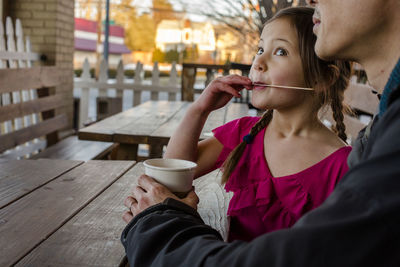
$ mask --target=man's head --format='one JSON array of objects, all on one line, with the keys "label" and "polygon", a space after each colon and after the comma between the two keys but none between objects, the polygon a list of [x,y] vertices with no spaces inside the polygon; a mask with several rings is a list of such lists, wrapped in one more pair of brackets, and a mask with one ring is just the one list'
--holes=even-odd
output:
[{"label": "man's head", "polygon": [[332,0],[307,0],[308,4],[316,8],[313,19],[314,25],[314,32],[318,38],[315,47],[317,55],[324,59],[347,59],[354,60],[359,62],[364,60],[367,55],[375,53],[374,49],[379,49],[382,42],[387,36],[388,26],[392,18],[394,10],[400,11],[398,0]]}]

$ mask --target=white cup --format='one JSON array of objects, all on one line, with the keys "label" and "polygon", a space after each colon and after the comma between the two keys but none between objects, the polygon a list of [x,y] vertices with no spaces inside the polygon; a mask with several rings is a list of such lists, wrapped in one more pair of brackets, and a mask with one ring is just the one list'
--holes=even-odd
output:
[{"label": "white cup", "polygon": [[153,178],[158,182],[164,185],[170,190],[178,195],[178,196],[182,196],[191,190],[195,171],[197,164],[193,162],[184,160],[176,159],[166,159],[158,158],[156,159],[149,159],[144,161],[145,170],[145,174]]}]

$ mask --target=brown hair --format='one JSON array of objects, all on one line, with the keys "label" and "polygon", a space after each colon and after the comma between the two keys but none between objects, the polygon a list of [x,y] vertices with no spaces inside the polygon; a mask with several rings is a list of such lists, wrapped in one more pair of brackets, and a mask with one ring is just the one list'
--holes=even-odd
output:
[{"label": "brown hair", "polygon": [[[304,73],[304,77],[307,87],[313,87],[315,103],[314,107],[316,112],[325,106],[330,105],[336,124],[333,129],[336,134],[345,142],[347,138],[345,133],[344,116],[344,112],[349,110],[343,103],[344,95],[344,91],[347,87],[351,73],[351,64],[347,61],[324,61],[318,58],[314,50],[314,46],[316,41],[316,37],[313,33],[313,26],[312,17],[314,12],[314,8],[304,7],[292,7],[281,10],[265,24],[267,24],[279,18],[289,18],[296,30],[298,35],[300,56]],[[222,181],[223,183],[227,182],[242,155],[247,143],[248,143],[264,128],[268,125],[272,118],[273,110],[268,110],[252,128],[249,134],[230,154],[224,163]]]}]

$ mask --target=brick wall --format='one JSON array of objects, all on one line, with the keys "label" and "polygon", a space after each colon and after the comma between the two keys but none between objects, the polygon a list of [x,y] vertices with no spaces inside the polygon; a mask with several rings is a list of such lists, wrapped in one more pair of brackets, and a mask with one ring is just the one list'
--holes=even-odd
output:
[{"label": "brick wall", "polygon": [[41,64],[50,65],[55,65],[62,69],[63,76],[61,85],[55,88],[55,93],[65,95],[64,99],[65,103],[64,108],[57,110],[57,114],[66,112],[69,118],[72,129],[73,107],[73,63],[74,41],[74,0],[9,0],[6,13],[14,19],[19,18],[22,23],[24,34],[30,36],[32,44],[32,51],[46,56],[47,60]]}]

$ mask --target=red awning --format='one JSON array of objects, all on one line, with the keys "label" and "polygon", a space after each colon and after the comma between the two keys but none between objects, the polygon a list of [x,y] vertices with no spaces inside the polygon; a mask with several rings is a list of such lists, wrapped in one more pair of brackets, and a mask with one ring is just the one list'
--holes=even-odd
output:
[{"label": "red awning", "polygon": [[[94,40],[90,40],[79,38],[75,38],[75,50],[86,51],[95,52],[96,50],[96,41]],[[109,53],[114,54],[124,54],[131,53],[131,51],[123,44],[121,44],[109,43]]]},{"label": "red awning", "polygon": [[[97,33],[97,23],[98,22],[80,18],[75,18],[75,30],[84,31],[93,33]],[[109,30],[110,37],[111,36],[120,37],[124,38],[125,34],[124,33],[124,28],[118,25],[110,25]]]}]

